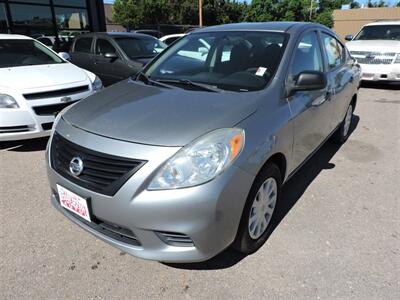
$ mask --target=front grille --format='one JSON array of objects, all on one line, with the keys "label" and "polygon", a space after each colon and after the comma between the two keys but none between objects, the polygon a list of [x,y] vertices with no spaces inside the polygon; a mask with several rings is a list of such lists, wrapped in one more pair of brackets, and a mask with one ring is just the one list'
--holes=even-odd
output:
[{"label": "front grille", "polygon": [[396,53],[394,52],[378,52],[360,51],[351,51],[349,52],[353,55],[363,55],[365,56],[369,54],[371,55],[378,56],[388,56],[392,57],[396,56]]},{"label": "front grille", "polygon": [[361,64],[391,64],[393,61],[393,59],[389,59],[373,58],[374,59],[368,58],[356,58],[357,62]]},{"label": "front grille", "polygon": [[12,133],[25,132],[30,130],[29,126],[24,125],[22,126],[14,126],[0,127],[0,133]]},{"label": "front grille", "polygon": [[363,64],[391,64],[394,60],[396,56],[396,53],[392,52],[381,52],[383,53],[378,52],[358,51],[350,51],[351,55],[356,59],[358,63]]},{"label": "front grille", "polygon": [[[67,140],[57,133],[55,133],[52,138],[51,151],[51,164],[53,169],[59,174],[78,185],[98,193],[111,196],[115,194],[119,189],[146,161],[131,159],[110,155],[85,148]],[[70,172],[69,167],[71,160],[75,157],[80,157],[83,162],[83,171],[79,176],[75,176]]]},{"label": "front grille", "polygon": [[49,105],[39,106],[32,107],[36,115],[43,116],[54,115],[54,116],[58,114],[61,110],[70,105],[76,102],[77,101],[72,101],[74,102],[62,103]]},{"label": "front grille", "polygon": [[74,94],[82,93],[87,91],[89,90],[89,86],[87,85],[83,85],[85,86],[80,86],[71,88],[56,90],[43,92],[35,93],[24,94],[25,99],[30,100],[34,100],[50,98],[58,97],[67,96]]},{"label": "front grille", "polygon": [[160,239],[165,243],[172,246],[185,247],[192,247],[195,245],[194,244],[192,240],[189,236],[179,233],[169,232],[157,232],[159,231],[155,232]]},{"label": "front grille", "polygon": [[50,122],[46,123],[42,123],[41,125],[44,131],[45,130],[51,130],[53,125],[53,122]]}]

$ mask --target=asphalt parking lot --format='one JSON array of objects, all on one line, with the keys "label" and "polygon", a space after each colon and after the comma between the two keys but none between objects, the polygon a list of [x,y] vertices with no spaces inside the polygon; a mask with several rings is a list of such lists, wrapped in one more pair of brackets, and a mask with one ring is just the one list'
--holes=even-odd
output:
[{"label": "asphalt parking lot", "polygon": [[169,265],[137,259],[119,251],[88,234],[59,214],[50,204],[44,157],[45,139],[20,142],[0,143],[0,246],[0,299],[145,299],[154,298],[183,299],[228,299],[232,298],[297,299],[400,299],[400,86],[368,86],[360,90],[358,104],[353,121],[353,131],[348,141],[341,147],[328,143],[289,181],[284,190],[284,201],[279,211],[281,220],[265,245],[255,254],[244,257],[229,249],[206,263]]}]

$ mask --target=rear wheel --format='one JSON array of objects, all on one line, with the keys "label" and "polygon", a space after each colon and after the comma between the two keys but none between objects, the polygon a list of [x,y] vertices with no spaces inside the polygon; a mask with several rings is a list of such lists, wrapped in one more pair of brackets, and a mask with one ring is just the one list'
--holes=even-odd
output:
[{"label": "rear wheel", "polygon": [[344,119],[335,133],[333,137],[335,142],[340,144],[345,142],[348,138],[349,137],[354,108],[353,107],[353,103],[351,103],[348,108]]},{"label": "rear wheel", "polygon": [[243,253],[248,254],[252,253],[259,249],[265,242],[271,232],[274,218],[275,209],[280,197],[282,181],[279,168],[274,164],[268,164],[260,173],[255,180],[249,194],[243,211],[237,235],[233,244],[233,248]]}]

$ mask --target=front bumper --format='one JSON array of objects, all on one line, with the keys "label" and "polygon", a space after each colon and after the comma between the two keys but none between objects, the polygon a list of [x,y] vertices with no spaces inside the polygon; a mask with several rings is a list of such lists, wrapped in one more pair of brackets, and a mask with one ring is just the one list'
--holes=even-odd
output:
[{"label": "front bumper", "polygon": [[[45,97],[42,99],[28,100],[22,95],[25,93],[38,92],[36,91],[42,92],[43,88],[39,90],[21,90],[17,91],[7,90],[1,92],[10,95],[16,100],[19,108],[0,108],[0,141],[8,141],[28,139],[49,136],[57,113],[62,108],[89,96],[95,92],[90,86],[88,90],[69,95],[70,101],[66,102],[61,101],[62,96],[55,96]],[[56,87],[52,87],[53,90],[75,87],[76,84]]]},{"label": "front bumper", "polygon": [[[51,188],[53,192],[52,199],[53,205],[68,218],[81,227],[104,241],[123,251],[135,256],[146,259],[168,262],[187,262],[204,261],[216,255],[230,245],[235,238],[244,205],[254,177],[236,166],[231,166],[227,171],[208,183],[194,187],[174,190],[150,191],[146,189],[150,179],[161,164],[180,149],[176,147],[160,147],[130,143],[106,138],[91,134],[68,125],[62,119],[57,126],[57,132],[71,141],[86,148],[91,148],[95,147],[96,151],[124,157],[147,160],[146,164],[135,173],[117,192],[114,196],[106,196],[81,187],[62,177],[49,166],[48,171]],[[56,193],[58,184],[83,197],[90,198],[92,214],[97,219],[126,229],[133,233],[140,243],[135,245],[107,235],[64,209],[60,206]],[[167,244],[160,236],[160,232],[179,234],[189,237],[192,243],[184,246]]]},{"label": "front bumper", "polygon": [[33,111],[21,109],[0,109],[0,141],[7,141],[18,140],[43,137],[50,135],[52,125],[54,121],[55,117],[51,115],[49,116],[39,116],[35,115]]},{"label": "front bumper", "polygon": [[389,65],[379,64],[376,65],[372,64],[360,64],[362,71],[362,75],[361,80],[368,81],[387,81],[400,82],[400,64],[387,64]]}]

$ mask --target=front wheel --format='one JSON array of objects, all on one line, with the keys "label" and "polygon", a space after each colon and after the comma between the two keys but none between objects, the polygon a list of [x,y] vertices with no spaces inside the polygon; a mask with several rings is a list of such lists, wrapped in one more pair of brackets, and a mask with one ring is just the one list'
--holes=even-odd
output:
[{"label": "front wheel", "polygon": [[335,133],[333,137],[335,142],[341,144],[345,142],[348,138],[349,137],[352,120],[354,107],[353,109],[353,103],[351,103],[348,108],[344,119]]},{"label": "front wheel", "polygon": [[279,168],[274,164],[268,164],[260,173],[256,178],[250,191],[243,211],[237,235],[232,246],[237,250],[243,253],[248,254],[255,252],[264,244],[271,232],[275,209],[280,197],[281,191],[282,180]]}]

